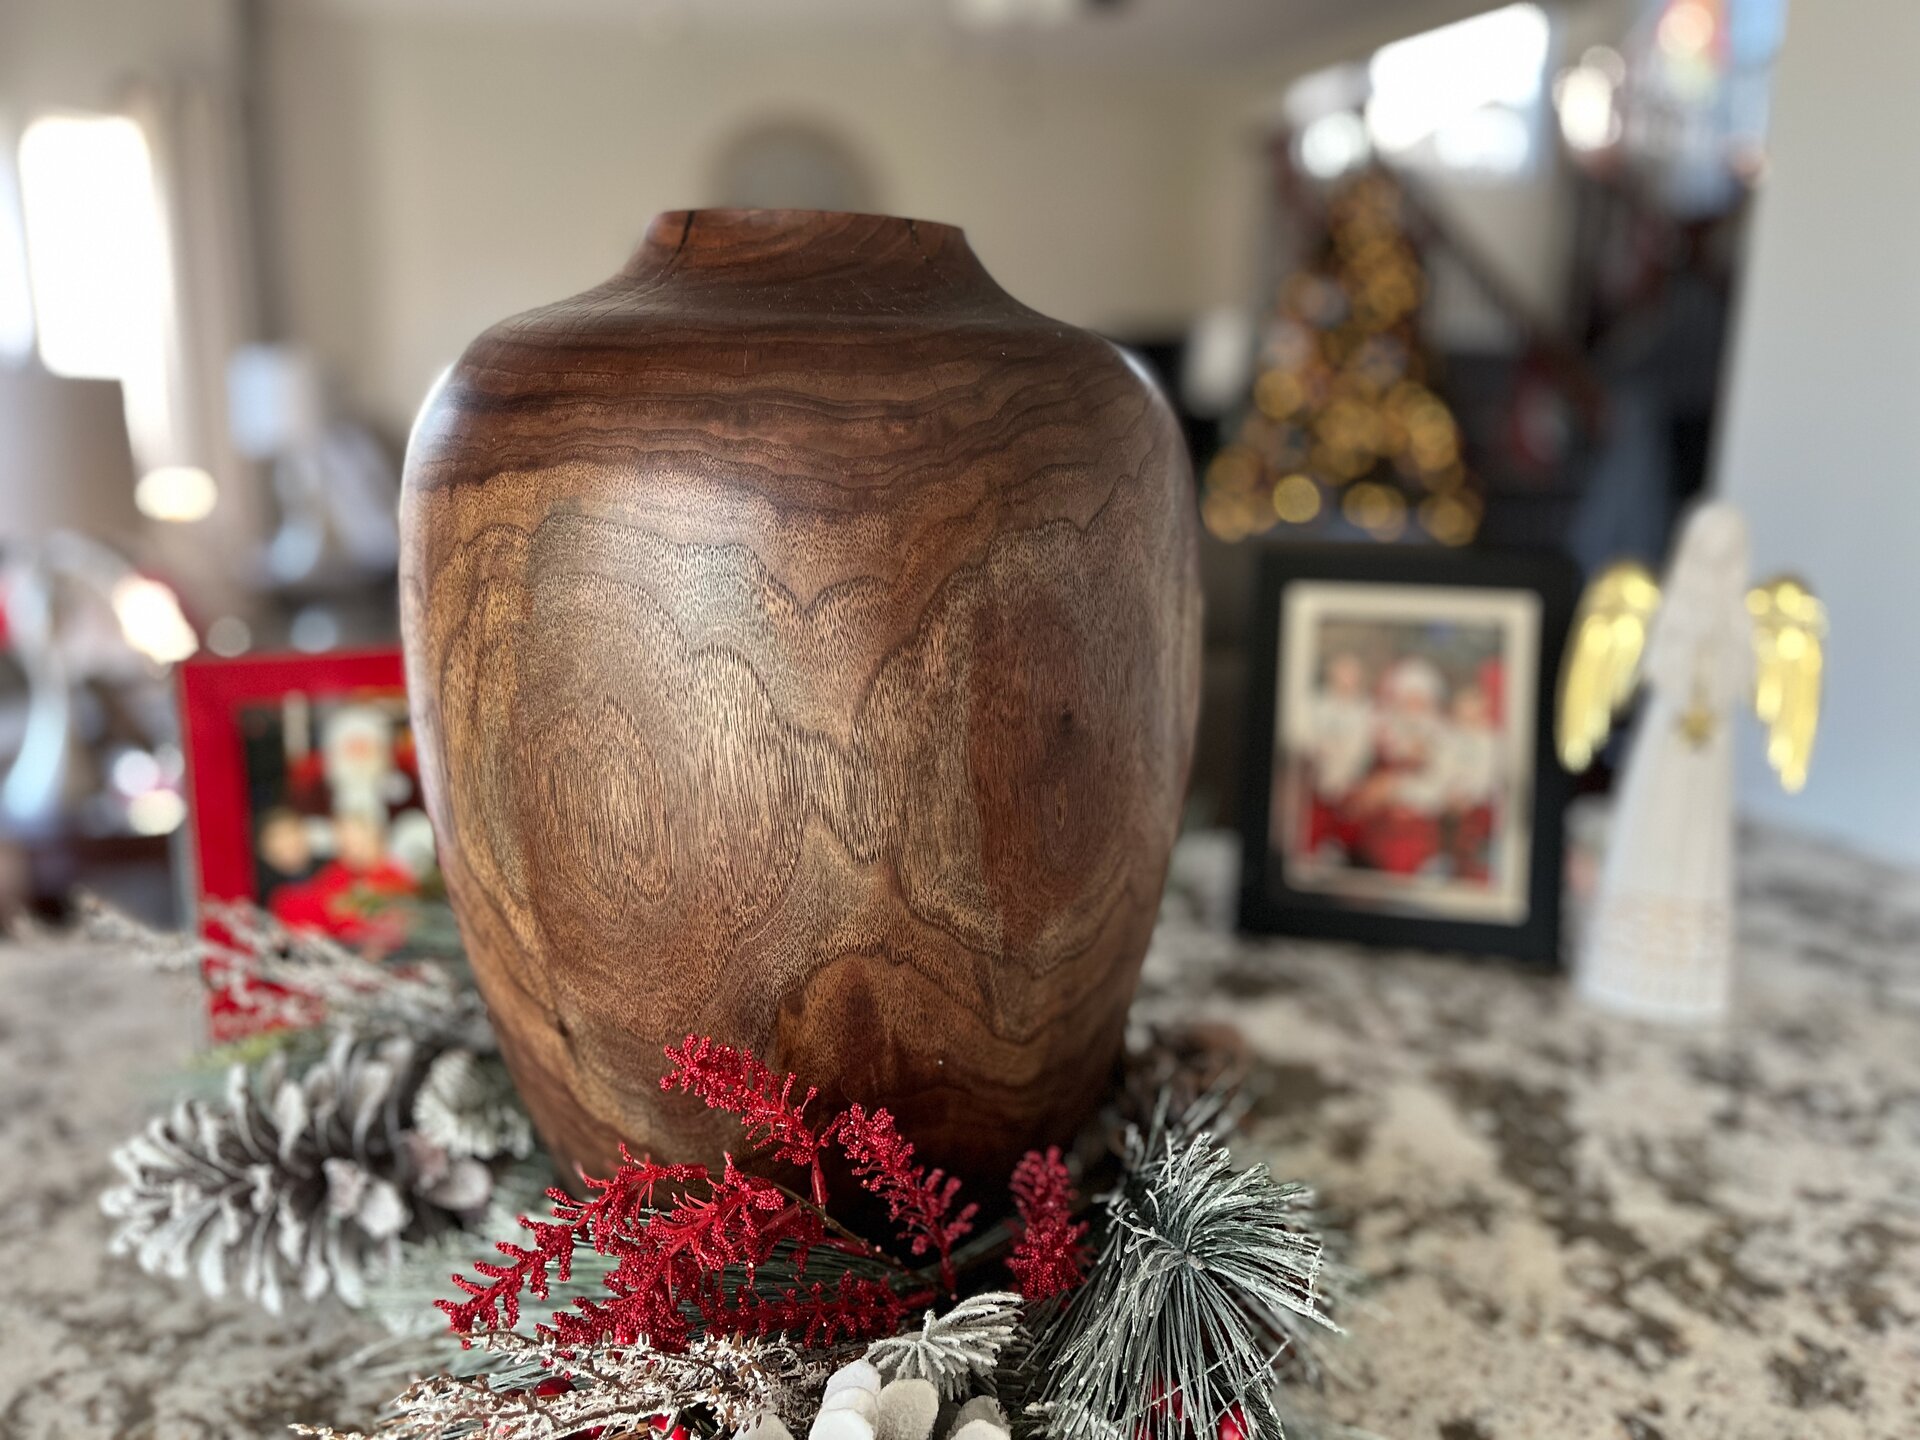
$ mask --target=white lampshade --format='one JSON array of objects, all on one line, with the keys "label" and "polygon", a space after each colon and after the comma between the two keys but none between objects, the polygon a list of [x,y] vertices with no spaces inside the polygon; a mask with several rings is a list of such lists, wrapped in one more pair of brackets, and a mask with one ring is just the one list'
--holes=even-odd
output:
[{"label": "white lampshade", "polygon": [[56,377],[31,360],[18,367],[0,366],[0,540],[37,541],[58,530],[77,531],[125,543],[140,532],[141,521],[134,505],[135,470],[130,450],[120,387],[116,382]]},{"label": "white lampshade", "polygon": [[326,414],[324,389],[317,363],[310,351],[293,345],[249,344],[234,350],[228,365],[229,427],[235,448],[250,459],[265,460],[314,443],[323,431]]}]

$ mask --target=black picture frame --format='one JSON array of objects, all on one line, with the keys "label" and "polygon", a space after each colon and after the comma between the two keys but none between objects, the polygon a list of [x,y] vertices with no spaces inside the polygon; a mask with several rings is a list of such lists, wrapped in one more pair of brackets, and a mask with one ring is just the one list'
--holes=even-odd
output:
[{"label": "black picture frame", "polygon": [[[1553,753],[1554,690],[1578,592],[1578,571],[1569,558],[1552,552],[1456,551],[1348,545],[1272,545],[1261,553],[1249,634],[1250,653],[1243,797],[1240,808],[1242,837],[1241,928],[1250,932],[1348,940],[1377,945],[1497,955],[1540,966],[1559,965],[1564,813],[1570,784]],[[1515,814],[1527,814],[1525,879],[1514,884],[1525,905],[1513,919],[1427,913],[1412,898],[1362,901],[1297,882],[1301,870],[1272,839],[1281,684],[1287,672],[1283,617],[1293,587],[1313,583],[1301,597],[1338,595],[1346,585],[1382,604],[1411,590],[1433,589],[1441,604],[1494,603],[1483,592],[1531,596],[1538,614],[1532,696],[1514,696],[1510,704],[1532,715],[1531,760],[1524,811],[1516,801]]]}]

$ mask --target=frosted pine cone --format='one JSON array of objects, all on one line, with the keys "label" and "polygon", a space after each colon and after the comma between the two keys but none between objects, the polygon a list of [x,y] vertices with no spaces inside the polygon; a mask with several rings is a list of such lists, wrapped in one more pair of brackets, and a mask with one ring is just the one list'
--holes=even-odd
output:
[{"label": "frosted pine cone", "polygon": [[401,1235],[427,1232],[451,1219],[445,1201],[483,1203],[492,1181],[478,1161],[450,1159],[434,1146],[423,1147],[405,1129],[421,1066],[405,1040],[370,1045],[343,1034],[320,1061],[295,1078],[287,1075],[283,1057],[277,1055],[253,1072],[239,1065],[230,1073],[224,1106],[186,1100],[117,1150],[112,1158],[123,1180],[102,1196],[102,1209],[118,1222],[110,1245],[115,1254],[133,1253],[146,1271],[182,1278],[193,1272],[209,1295],[224,1295],[230,1287],[278,1314],[290,1290],[313,1302],[331,1290],[349,1304],[360,1303],[365,1273],[394,1259]]},{"label": "frosted pine cone", "polygon": [[483,1057],[463,1048],[444,1050],[428,1068],[414,1105],[414,1125],[421,1135],[455,1158],[468,1157],[485,1160],[508,1154],[519,1160],[532,1153],[533,1141],[532,1127],[503,1064],[495,1057]]}]

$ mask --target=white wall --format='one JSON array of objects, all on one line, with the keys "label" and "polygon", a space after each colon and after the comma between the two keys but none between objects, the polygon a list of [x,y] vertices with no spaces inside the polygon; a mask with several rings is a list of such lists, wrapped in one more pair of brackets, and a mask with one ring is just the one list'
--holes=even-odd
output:
[{"label": "white wall", "polygon": [[391,430],[402,431],[431,379],[479,329],[507,314],[596,284],[622,264],[654,211],[709,202],[718,152],[746,125],[773,115],[807,118],[846,136],[876,174],[880,209],[963,225],[987,267],[1019,299],[1071,322],[1121,328],[1183,322],[1195,305],[1193,135],[1200,80],[1119,78],[1052,63],[919,55],[877,39],[797,48],[733,35],[664,37],[616,25],[423,17],[277,5],[265,9],[275,293],[281,328],[316,344],[363,410]]},{"label": "white wall", "polygon": [[[563,18],[530,4],[523,19],[313,0],[273,0],[263,5],[271,286],[281,329],[318,346],[361,411],[400,432],[427,383],[473,334],[501,315],[574,292],[605,277],[625,258],[652,212],[711,202],[715,160],[728,141],[758,119],[786,116],[822,123],[850,140],[878,177],[879,209],[963,224],[988,267],[1019,298],[1073,323],[1123,330],[1180,325],[1206,305],[1261,302],[1268,275],[1266,119],[1290,80],[1333,61],[1362,59],[1383,42],[1487,8],[1494,0],[1406,0],[1364,7],[1302,42],[1210,70],[1159,64],[1149,55],[1118,71],[1063,59],[903,42],[898,32],[849,30],[796,42],[797,26],[760,36],[733,28],[679,30]],[[1539,312],[1558,309],[1566,264],[1561,196],[1550,176],[1544,184],[1428,187]],[[1617,29],[1624,0],[1565,0],[1557,7],[1570,41]]]},{"label": "white wall", "polygon": [[236,0],[5,0],[0,5],[0,107],[10,112],[17,130],[31,114],[46,108],[109,109],[116,103],[122,83],[137,73],[189,71],[207,74],[227,74],[235,64],[239,37]]},{"label": "white wall", "polygon": [[1716,467],[1720,489],[1750,515],[1758,572],[1791,567],[1805,575],[1830,606],[1833,621],[1826,708],[1808,787],[1800,797],[1782,797],[1752,755],[1742,777],[1744,802],[1752,812],[1840,836],[1863,849],[1920,862],[1920,434],[1920,269],[1914,262],[1914,237],[1920,230],[1920,83],[1920,7],[1909,0],[1799,0],[1793,7],[1775,95],[1770,167],[1759,204],[1737,331],[1729,414]]}]

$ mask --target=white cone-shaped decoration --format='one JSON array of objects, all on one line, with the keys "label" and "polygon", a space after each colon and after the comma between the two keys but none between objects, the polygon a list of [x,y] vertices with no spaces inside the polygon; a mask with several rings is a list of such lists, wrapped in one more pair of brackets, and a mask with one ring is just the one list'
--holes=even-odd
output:
[{"label": "white cone-shaped decoration", "polygon": [[736,1440],[793,1440],[791,1433],[778,1416],[769,1411],[763,1414],[753,1423],[738,1433]]},{"label": "white cone-shaped decoration", "polygon": [[982,1395],[971,1398],[958,1409],[952,1420],[949,1433],[957,1435],[964,1427],[976,1420],[984,1421],[1003,1430],[1008,1429],[1006,1416],[997,1399],[991,1396]]},{"label": "white cone-shaped decoration", "polygon": [[939,1393],[932,1383],[922,1378],[895,1379],[883,1388],[878,1397],[879,1421],[876,1432],[877,1440],[930,1440],[939,1409]]},{"label": "white cone-shaped decoration", "polygon": [[877,1428],[879,1421],[879,1409],[878,1396],[872,1391],[853,1386],[848,1386],[824,1398],[820,1410],[821,1415],[844,1411],[859,1415],[869,1425]]},{"label": "white cone-shaped decoration", "polygon": [[826,1382],[823,1394],[823,1400],[850,1388],[866,1391],[877,1396],[882,1387],[883,1378],[877,1368],[862,1358],[852,1362],[835,1371]]}]

